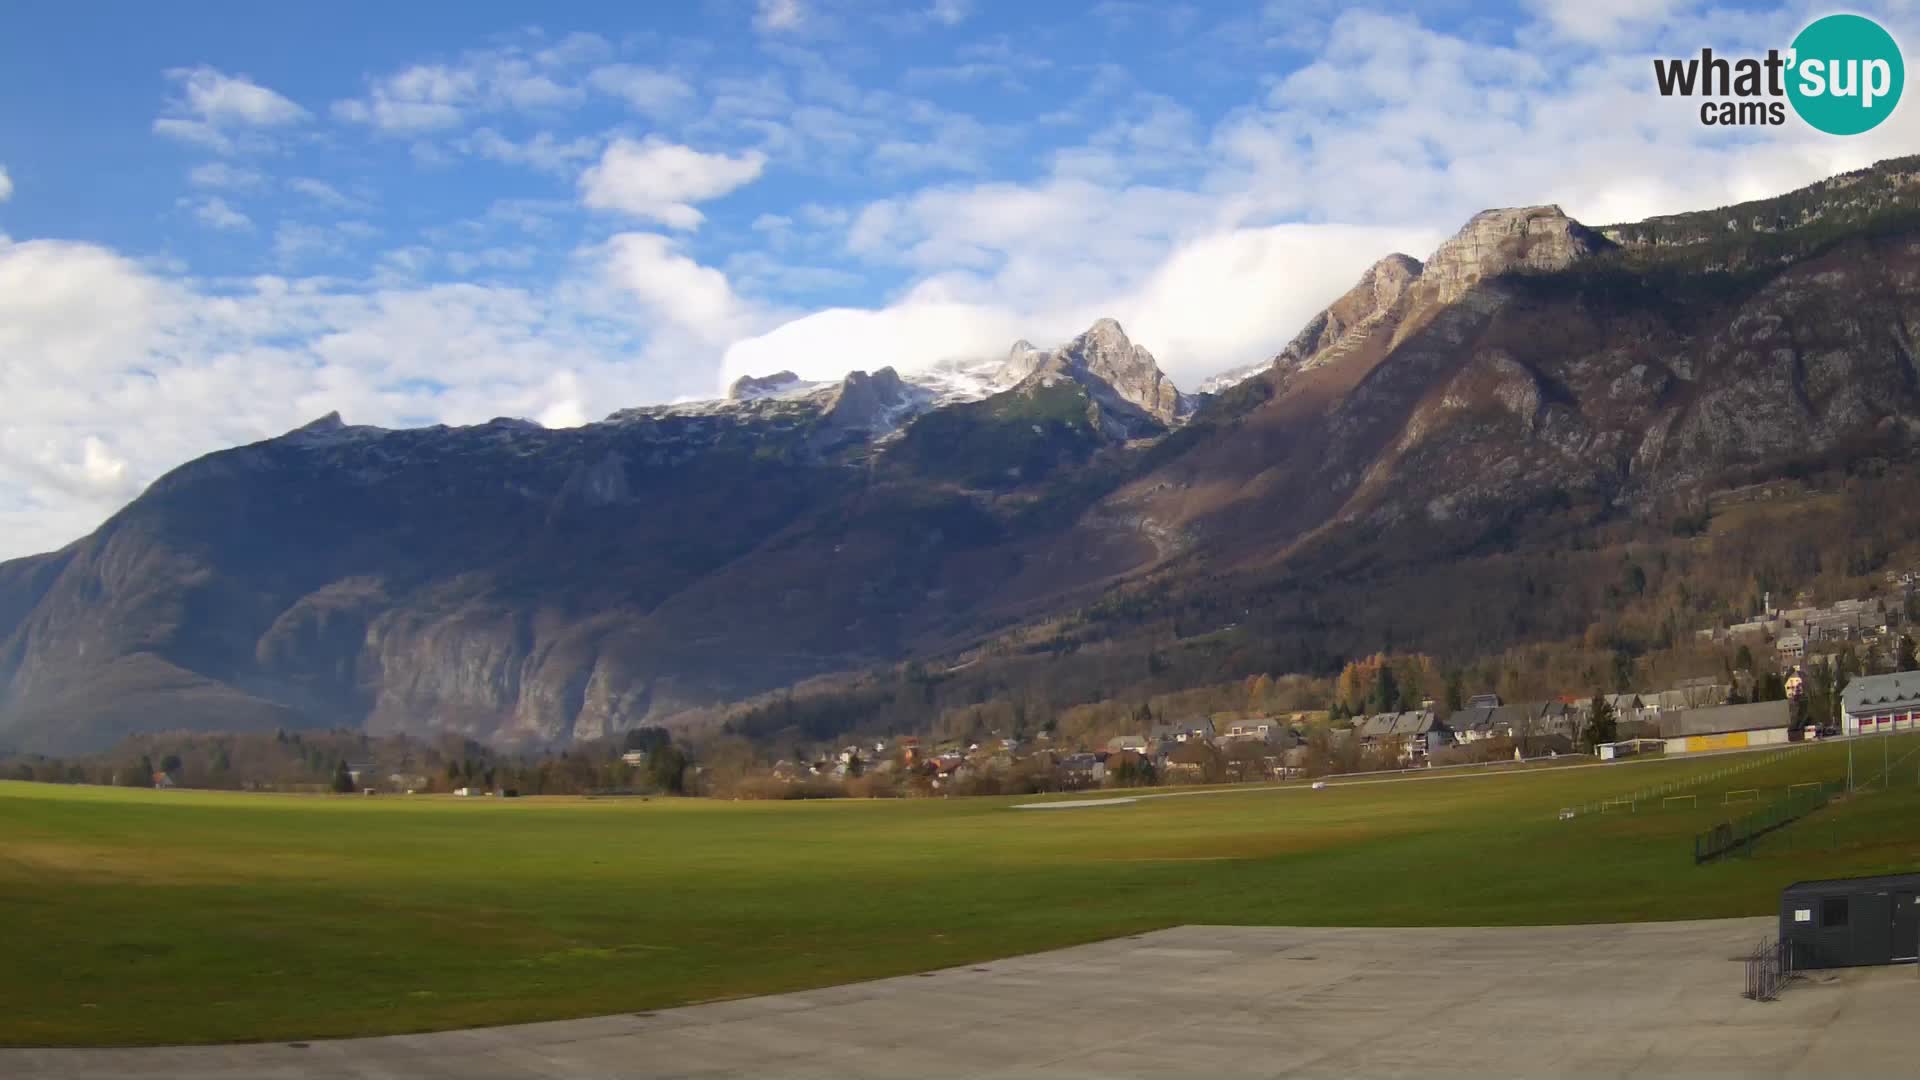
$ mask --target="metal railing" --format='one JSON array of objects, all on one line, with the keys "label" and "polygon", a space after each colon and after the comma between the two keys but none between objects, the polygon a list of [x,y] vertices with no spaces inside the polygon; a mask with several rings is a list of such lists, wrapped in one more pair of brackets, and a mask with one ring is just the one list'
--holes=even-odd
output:
[{"label": "metal railing", "polygon": [[1694,862],[1698,865],[1737,851],[1749,853],[1756,840],[1801,818],[1824,806],[1845,787],[1841,781],[1828,781],[1811,788],[1804,788],[1733,820],[1718,824],[1694,837]]},{"label": "metal railing", "polygon": [[1745,998],[1756,1001],[1771,1001],[1777,999],[1780,989],[1794,977],[1790,943],[1766,939],[1749,954],[1745,962]]},{"label": "metal railing", "polygon": [[1559,819],[1566,820],[1588,815],[1622,811],[1637,813],[1641,802],[1653,802],[1677,793],[1684,793],[1722,779],[1781,761],[1789,751],[1784,749],[1769,753],[1744,755],[1733,763],[1706,772],[1688,774],[1667,782],[1642,788],[1625,795],[1604,798],[1560,808]]}]

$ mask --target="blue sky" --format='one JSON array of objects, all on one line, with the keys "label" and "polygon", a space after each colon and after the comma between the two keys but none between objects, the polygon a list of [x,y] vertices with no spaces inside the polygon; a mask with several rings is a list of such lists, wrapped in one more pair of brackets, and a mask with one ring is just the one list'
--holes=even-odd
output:
[{"label": "blue sky", "polygon": [[[1650,57],[1780,46],[1820,8],[1552,0],[1366,8],[1334,4],[999,3],[951,0],[866,5],[828,0],[712,0],[687,4],[117,4],[110,15],[42,2],[13,2],[0,15],[0,558],[55,547],[85,533],[164,470],[203,452],[272,435],[336,408],[354,423],[469,423],[504,414],[577,425],[631,404],[713,395],[733,376],[790,368],[814,377],[998,352],[1016,337],[1058,341],[1103,315],[1116,315],[1182,385],[1268,356],[1369,263],[1395,249],[1422,256],[1476,209],[1550,201],[1595,224],[1763,195],[1920,146],[1912,107],[1870,135],[1838,140],[1804,128],[1715,132],[1652,91]],[[1914,13],[1899,4],[1861,6],[1904,39]]]}]

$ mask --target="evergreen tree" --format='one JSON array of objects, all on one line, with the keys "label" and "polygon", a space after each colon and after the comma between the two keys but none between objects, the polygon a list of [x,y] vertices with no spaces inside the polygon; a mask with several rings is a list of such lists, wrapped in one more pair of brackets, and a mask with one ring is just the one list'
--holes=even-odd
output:
[{"label": "evergreen tree", "polygon": [[653,786],[666,793],[676,795],[683,794],[685,790],[685,775],[689,760],[680,748],[670,743],[649,753],[645,766],[648,779]]},{"label": "evergreen tree", "polygon": [[346,762],[342,759],[338,764],[332,780],[332,789],[337,793],[351,793],[354,789],[354,780]]},{"label": "evergreen tree", "polygon": [[1583,741],[1589,751],[1595,750],[1600,744],[1617,741],[1617,717],[1613,707],[1603,694],[1596,692],[1590,703],[1589,719],[1585,729]]},{"label": "evergreen tree", "polygon": [[1396,679],[1390,665],[1381,664],[1368,700],[1369,711],[1375,713],[1395,712],[1400,710],[1400,694]]}]

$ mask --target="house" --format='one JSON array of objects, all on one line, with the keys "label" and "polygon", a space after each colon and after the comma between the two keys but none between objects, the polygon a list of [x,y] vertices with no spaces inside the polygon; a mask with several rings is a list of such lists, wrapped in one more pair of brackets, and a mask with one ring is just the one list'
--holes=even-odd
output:
[{"label": "house", "polygon": [[1776,651],[1784,658],[1797,661],[1804,659],[1806,648],[1806,639],[1804,635],[1798,632],[1788,632],[1780,637],[1775,644]]},{"label": "house", "polygon": [[1498,708],[1502,703],[1498,694],[1489,693],[1471,696],[1465,704],[1467,708]]},{"label": "house", "polygon": [[1192,720],[1156,725],[1155,731],[1160,734],[1162,742],[1168,740],[1182,743],[1194,740],[1212,741],[1216,734],[1215,728],[1210,718],[1200,718]]},{"label": "house", "polygon": [[1241,721],[1232,721],[1226,732],[1216,737],[1215,744],[1222,746],[1237,742],[1259,742],[1284,749],[1298,744],[1300,740],[1296,730],[1273,717]]},{"label": "house", "polygon": [[1786,700],[1687,709],[1663,714],[1660,720],[1660,732],[1665,741],[1667,754],[1733,749],[1781,744],[1789,742],[1790,706]]},{"label": "house", "polygon": [[620,758],[624,764],[634,767],[641,767],[646,763],[647,755],[645,751],[634,750],[623,753]]},{"label": "house", "polygon": [[1106,765],[1099,755],[1092,753],[1075,753],[1059,759],[1059,769],[1075,779],[1098,783],[1105,779]]},{"label": "house", "polygon": [[1390,740],[1402,740],[1401,761],[1417,760],[1451,743],[1448,727],[1429,708],[1394,713],[1382,713],[1369,716],[1357,730],[1363,746],[1376,747]]},{"label": "house", "polygon": [[1360,718],[1356,718],[1353,729],[1355,736],[1359,738],[1362,746],[1370,748],[1392,735],[1398,713],[1377,713]]},{"label": "house", "polygon": [[1680,680],[1670,691],[1662,692],[1658,704],[1662,712],[1691,708],[1720,705],[1726,701],[1730,688],[1728,684],[1714,677],[1707,676]]},{"label": "house", "polygon": [[1849,682],[1842,693],[1842,733],[1846,735],[1866,734],[1910,729],[1920,725],[1920,672],[1909,671],[1891,674],[1856,677]]},{"label": "house", "polygon": [[1511,738],[1529,731],[1539,710],[1545,708],[1545,703],[1530,704],[1524,703],[1513,703],[1500,706],[1493,711],[1489,718],[1489,733],[1495,737]]},{"label": "house", "polygon": [[1534,734],[1566,738],[1570,741],[1576,741],[1586,719],[1586,703],[1575,701],[1550,701],[1543,704],[1534,719]]},{"label": "house", "polygon": [[1643,702],[1639,695],[1634,693],[1616,693],[1606,695],[1602,698],[1612,711],[1618,721],[1639,720]]},{"label": "house", "polygon": [[1617,725],[1622,731],[1623,736],[1629,731],[1644,728],[1656,730],[1661,710],[1645,696],[1637,693],[1619,693],[1606,695],[1604,699],[1611,708]]},{"label": "house", "polygon": [[1107,749],[1111,752],[1131,752],[1145,755],[1154,743],[1147,737],[1136,735],[1122,735],[1114,737],[1107,742]]},{"label": "house", "polygon": [[1395,725],[1394,736],[1406,739],[1406,754],[1409,759],[1418,760],[1451,744],[1452,740],[1450,731],[1431,709],[1424,708],[1400,713]]},{"label": "house", "polygon": [[1457,742],[1470,743],[1494,737],[1494,718],[1500,706],[1479,705],[1457,710],[1448,717],[1446,725]]}]

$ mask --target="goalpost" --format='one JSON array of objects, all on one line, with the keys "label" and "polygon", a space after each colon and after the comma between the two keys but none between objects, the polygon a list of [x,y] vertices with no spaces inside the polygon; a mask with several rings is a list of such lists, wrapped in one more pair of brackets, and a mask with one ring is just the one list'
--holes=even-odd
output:
[{"label": "goalpost", "polygon": [[1806,782],[1799,782],[1789,785],[1788,792],[1788,796],[1791,797],[1797,789],[1805,787],[1810,788],[1817,788],[1821,786],[1822,781],[1810,781]]},{"label": "goalpost", "polygon": [[[1726,792],[1723,798],[1723,805],[1730,805],[1736,802],[1758,802],[1759,789],[1739,789]],[[1735,796],[1746,796],[1736,800]]]},{"label": "goalpost", "polygon": [[1684,801],[1690,807],[1697,807],[1697,794],[1688,794],[1684,795],[1671,795],[1664,797],[1662,805],[1664,809],[1673,804]]}]

